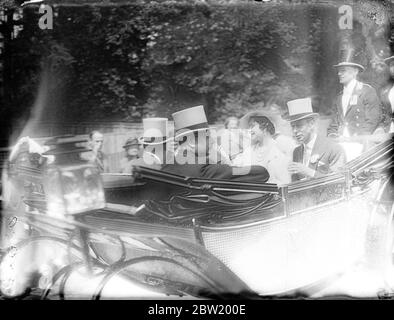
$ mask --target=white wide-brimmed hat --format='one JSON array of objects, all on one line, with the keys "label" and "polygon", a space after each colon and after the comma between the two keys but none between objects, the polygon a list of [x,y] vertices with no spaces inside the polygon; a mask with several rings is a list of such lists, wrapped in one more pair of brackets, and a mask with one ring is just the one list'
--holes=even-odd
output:
[{"label": "white wide-brimmed hat", "polygon": [[174,122],[175,135],[175,139],[179,139],[179,138],[188,134],[192,132],[204,131],[209,130],[209,127],[206,115],[204,109],[205,108],[201,105],[182,110],[174,113],[172,115]]},{"label": "white wide-brimmed hat", "polygon": [[303,119],[305,118],[316,117],[320,114],[313,112],[312,103],[312,101],[310,97],[306,98],[305,98],[288,101],[287,104],[289,111],[289,115],[285,119],[291,122]]},{"label": "white wide-brimmed hat", "polygon": [[168,141],[167,137],[167,133],[168,119],[166,118],[160,118],[154,117],[152,118],[145,118],[141,121],[143,121],[143,137],[140,138],[140,143],[148,145],[158,145],[164,143]]}]

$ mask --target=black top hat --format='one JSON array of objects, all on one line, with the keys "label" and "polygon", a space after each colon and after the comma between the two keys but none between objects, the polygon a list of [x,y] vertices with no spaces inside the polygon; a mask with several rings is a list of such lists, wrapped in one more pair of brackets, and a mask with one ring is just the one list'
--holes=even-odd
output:
[{"label": "black top hat", "polygon": [[360,71],[364,71],[365,67],[361,64],[361,52],[356,52],[354,48],[347,48],[340,51],[340,62],[333,67],[337,67],[346,66],[354,67],[358,68]]}]

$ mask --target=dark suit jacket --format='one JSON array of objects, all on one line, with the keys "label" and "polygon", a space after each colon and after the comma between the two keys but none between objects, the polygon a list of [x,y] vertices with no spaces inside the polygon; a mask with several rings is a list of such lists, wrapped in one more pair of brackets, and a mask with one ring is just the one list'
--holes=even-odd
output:
[{"label": "dark suit jacket", "polygon": [[375,89],[369,85],[358,81],[358,82],[353,91],[345,116],[343,115],[342,100],[343,91],[338,95],[335,101],[334,115],[330,125],[327,130],[327,134],[337,134],[342,135],[346,124],[350,135],[367,135],[372,134],[381,122],[382,118],[382,107]]},{"label": "dark suit jacket", "polygon": [[269,178],[269,173],[264,167],[260,166],[253,166],[245,168],[247,170],[242,174],[237,174],[234,172],[234,168],[228,165],[216,164],[167,164],[162,167],[163,171],[194,178],[215,179],[243,182],[262,183],[266,182]]},{"label": "dark suit jacket", "polygon": [[383,108],[383,117],[381,125],[385,130],[387,132],[389,131],[390,125],[393,118],[393,114],[390,102],[388,97],[389,91],[393,88],[394,82],[394,80],[391,80],[389,84],[384,87],[383,88],[380,93],[380,96]]},{"label": "dark suit jacket", "polygon": [[[341,146],[330,139],[322,136],[318,135],[312,150],[311,156],[311,160],[309,164],[309,168],[315,170],[315,177],[323,176],[328,174],[339,170],[339,168],[343,167],[346,162],[346,156],[344,151]],[[296,162],[303,163],[304,150],[304,146],[300,145],[295,148],[293,152],[293,161]],[[300,174],[299,174],[292,174],[292,181],[297,181],[306,177]],[[317,161],[311,161],[314,160],[315,157]]]}]

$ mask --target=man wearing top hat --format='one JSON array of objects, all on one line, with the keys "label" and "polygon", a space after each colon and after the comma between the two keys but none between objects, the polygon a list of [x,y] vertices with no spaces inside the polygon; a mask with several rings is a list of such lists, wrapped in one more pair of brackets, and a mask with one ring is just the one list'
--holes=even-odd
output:
[{"label": "man wearing top hat", "polygon": [[383,61],[387,64],[389,68],[390,76],[389,82],[382,90],[380,95],[383,107],[384,118],[383,125],[386,132],[394,133],[393,112],[394,114],[394,56],[390,56]]},{"label": "man wearing top hat", "polygon": [[341,62],[334,66],[338,71],[339,82],[343,85],[343,91],[337,97],[335,101],[334,116],[330,125],[327,131],[328,137],[334,137],[343,136],[348,137],[362,135],[370,135],[374,133],[382,119],[382,111],[381,104],[375,89],[369,85],[361,82],[357,80],[358,74],[366,69],[356,61],[356,57],[353,56],[354,50],[349,50],[344,52],[346,55]]},{"label": "man wearing top hat", "polygon": [[297,181],[326,175],[330,173],[338,171],[345,164],[346,160],[345,153],[341,146],[332,140],[321,135],[317,134],[317,124],[318,114],[313,112],[311,98],[305,98],[290,101],[287,103],[289,110],[289,115],[287,119],[290,123],[295,138],[299,145],[293,150],[293,161],[289,164],[288,169],[292,177],[292,181]]},{"label": "man wearing top hat", "polygon": [[175,140],[180,144],[174,155],[174,164],[165,164],[161,170],[184,176],[197,178],[220,179],[244,182],[265,182],[269,179],[269,175],[266,169],[260,166],[252,166],[241,168],[233,167],[227,164],[222,164],[221,158],[217,150],[215,150],[205,112],[203,106],[197,106],[173,113],[175,132]]}]

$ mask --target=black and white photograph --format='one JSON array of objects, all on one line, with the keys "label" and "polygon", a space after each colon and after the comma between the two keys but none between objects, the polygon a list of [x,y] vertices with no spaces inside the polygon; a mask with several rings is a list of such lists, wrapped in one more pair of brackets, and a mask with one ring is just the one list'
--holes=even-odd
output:
[{"label": "black and white photograph", "polygon": [[[394,300],[394,182],[393,177],[394,83],[394,3],[389,0],[35,0],[0,0],[0,300],[144,300],[144,315],[173,318],[222,314],[242,318],[248,308],[240,300]],[[191,301],[198,303],[187,309],[181,305]],[[172,299],[177,307],[162,307]],[[215,306],[214,301],[234,301]]]}]

